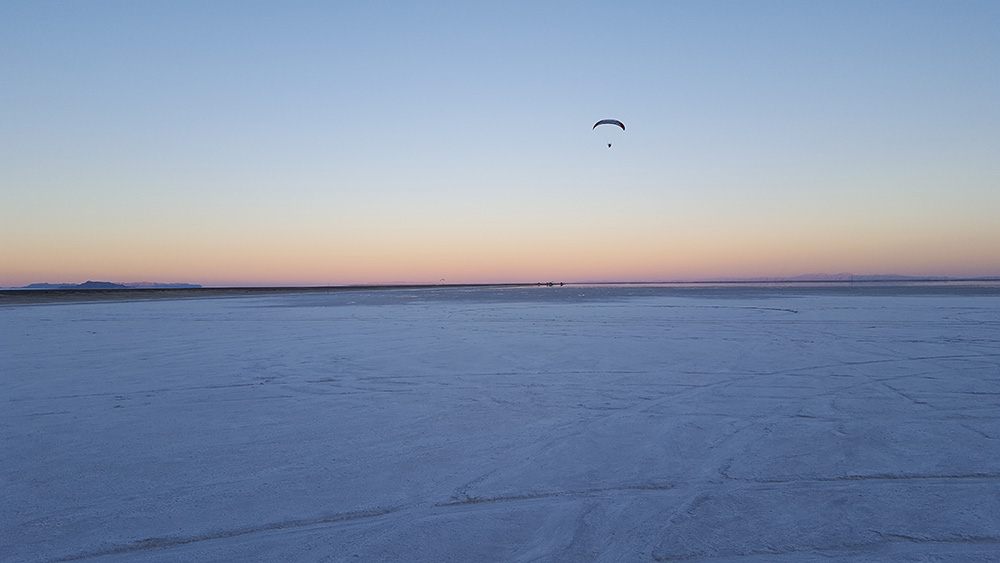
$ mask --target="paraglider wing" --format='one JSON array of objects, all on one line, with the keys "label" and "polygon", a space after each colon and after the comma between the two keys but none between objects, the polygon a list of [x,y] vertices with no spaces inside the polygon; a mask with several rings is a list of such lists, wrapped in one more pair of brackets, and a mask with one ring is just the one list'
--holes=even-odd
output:
[{"label": "paraglider wing", "polygon": [[613,119],[604,119],[595,123],[592,129],[596,129],[597,126],[606,124],[610,125],[614,125],[620,127],[625,132],[625,125],[621,121]]}]

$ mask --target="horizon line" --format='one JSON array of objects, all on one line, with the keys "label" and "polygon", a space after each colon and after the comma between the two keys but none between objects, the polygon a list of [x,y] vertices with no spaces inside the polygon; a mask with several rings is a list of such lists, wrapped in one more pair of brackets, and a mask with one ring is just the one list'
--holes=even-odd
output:
[{"label": "horizon line", "polygon": [[[823,278],[824,273],[813,276],[734,278],[705,278],[689,280],[583,280],[568,281],[558,280],[507,282],[470,282],[466,283],[404,282],[351,283],[341,284],[243,285],[208,285],[191,282],[142,282],[147,283],[163,283],[161,287],[81,288],[68,287],[32,288],[28,286],[36,284],[63,285],[71,286],[90,282],[124,284],[140,282],[108,282],[100,280],[89,280],[75,284],[68,282],[34,282],[21,286],[0,286],[0,291],[140,291],[193,291],[201,289],[229,290],[258,289],[371,289],[443,288],[476,287],[520,287],[558,285],[656,285],[786,283],[887,283],[1000,281],[1000,274],[979,276],[953,276],[941,275],[915,276],[888,274],[829,274],[830,278]],[[190,284],[200,287],[168,287],[176,284]]]}]

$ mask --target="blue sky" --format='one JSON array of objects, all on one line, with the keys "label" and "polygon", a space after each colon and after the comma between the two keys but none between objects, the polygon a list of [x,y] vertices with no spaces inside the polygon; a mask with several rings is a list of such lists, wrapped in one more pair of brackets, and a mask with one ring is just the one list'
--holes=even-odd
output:
[{"label": "blue sky", "polygon": [[[0,213],[0,285],[45,280],[166,278],[214,283],[341,283],[373,281],[588,279],[685,279],[716,276],[792,275],[811,271],[1000,274],[1000,189],[1000,2],[735,2],[521,3],[6,2],[0,10],[0,185],[5,203]],[[594,120],[619,117],[629,129],[609,152],[589,129]]]}]

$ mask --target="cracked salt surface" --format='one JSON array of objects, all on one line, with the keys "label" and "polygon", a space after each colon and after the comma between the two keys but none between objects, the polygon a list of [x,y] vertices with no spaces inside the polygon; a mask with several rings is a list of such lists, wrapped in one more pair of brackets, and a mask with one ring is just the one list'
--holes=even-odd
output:
[{"label": "cracked salt surface", "polygon": [[1000,290],[918,292],[763,289],[701,292],[654,288],[566,288],[421,290],[293,294],[204,299],[0,306],[0,561],[349,560],[481,560],[996,561],[1000,539]]}]

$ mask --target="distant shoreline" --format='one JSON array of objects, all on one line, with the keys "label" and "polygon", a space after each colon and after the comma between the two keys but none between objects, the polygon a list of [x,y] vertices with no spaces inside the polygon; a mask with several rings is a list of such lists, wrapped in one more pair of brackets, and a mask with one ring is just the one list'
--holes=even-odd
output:
[{"label": "distant shoreline", "polygon": [[757,284],[853,284],[866,283],[889,284],[924,283],[942,283],[959,282],[963,283],[982,282],[987,283],[1000,282],[1000,276],[968,277],[913,277],[883,278],[859,276],[855,279],[832,278],[828,279],[800,279],[796,278],[780,279],[753,279],[719,280],[675,281],[620,281],[572,282],[573,285],[699,285],[732,284],[742,285]]},{"label": "distant shoreline", "polygon": [[[565,282],[562,287],[558,281],[551,285],[547,282],[482,284],[388,284],[329,286],[291,286],[163,288],[61,289],[0,289],[0,306],[117,301],[141,301],[179,299],[201,299],[247,297],[289,294],[320,294],[383,291],[413,291],[463,289],[498,289],[549,290],[589,288],[602,293],[614,292],[616,288],[627,292],[629,296],[641,296],[661,290],[680,296],[708,295],[733,296],[733,291],[745,296],[793,295],[798,293],[811,294],[820,293],[866,295],[1000,295],[1000,278],[919,278],[883,280],[803,280],[659,282]],[[589,293],[596,298],[599,294]]]},{"label": "distant shoreline", "polygon": [[0,305],[9,304],[24,304],[118,300],[139,300],[258,296],[273,294],[298,293],[319,293],[363,291],[465,288],[536,287],[536,283],[514,284],[430,284],[315,286],[249,286],[181,288],[124,288],[96,289],[86,288],[64,289],[40,289],[16,288],[0,289]]}]

